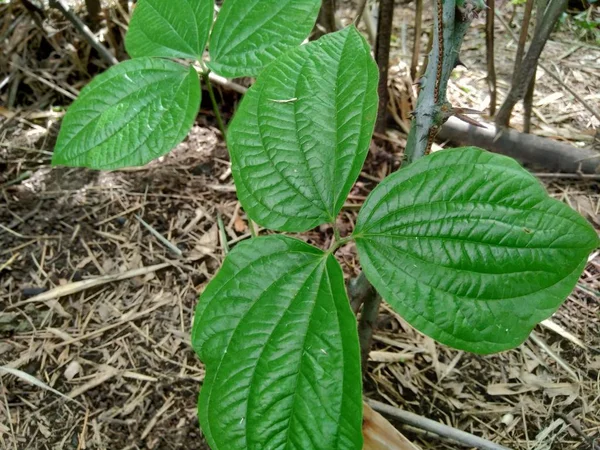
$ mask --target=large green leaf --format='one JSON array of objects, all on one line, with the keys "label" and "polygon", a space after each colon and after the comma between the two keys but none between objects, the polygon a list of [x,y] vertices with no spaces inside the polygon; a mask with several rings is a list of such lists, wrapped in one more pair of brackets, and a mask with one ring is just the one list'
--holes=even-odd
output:
[{"label": "large green leaf", "polygon": [[209,48],[211,60],[209,67],[216,72],[227,77],[256,76],[264,66],[272,61],[289,48],[300,44],[310,33],[316,21],[322,0],[226,0],[218,15],[211,35]]},{"label": "large green leaf", "polygon": [[208,38],[214,15],[214,0],[139,0],[129,26],[128,32],[126,36],[126,49],[132,57],[154,56],[161,57],[192,58],[201,60]]},{"label": "large green leaf", "polygon": [[387,178],[370,195],[359,215],[355,235],[362,267],[367,277],[387,301],[409,322],[419,330],[445,344],[468,351],[489,353],[513,348],[523,342],[536,324],[550,316],[572,291],[586,263],[587,256],[599,243],[596,232],[581,216],[564,204],[548,197],[540,183],[511,159],[474,148],[463,148],[444,151],[421,159]]},{"label": "large green leaf", "polygon": [[200,297],[195,317],[192,338],[194,348],[206,366],[206,375],[199,399],[199,417],[202,428],[213,450],[313,449],[332,450],[360,450],[362,446],[361,423],[362,417],[360,356],[355,319],[351,311],[345,291],[342,271],[335,258],[303,242],[283,236],[268,236],[241,243],[229,254],[219,272]]},{"label": "large green leaf", "polygon": [[246,95],[229,129],[228,142],[232,160],[232,170],[240,201],[250,216],[261,225],[273,229],[287,231],[303,231],[335,219],[359,174],[368,151],[377,111],[377,92],[378,70],[370,55],[369,46],[353,26],[290,51],[266,68]]},{"label": "large green leaf", "polygon": [[69,109],[63,121],[52,161],[53,165],[81,166],[104,170],[143,165],[169,151],[184,139],[194,122],[200,103],[200,92],[198,76],[195,70],[169,61],[151,58],[141,58],[124,62],[99,75],[87,86]]}]

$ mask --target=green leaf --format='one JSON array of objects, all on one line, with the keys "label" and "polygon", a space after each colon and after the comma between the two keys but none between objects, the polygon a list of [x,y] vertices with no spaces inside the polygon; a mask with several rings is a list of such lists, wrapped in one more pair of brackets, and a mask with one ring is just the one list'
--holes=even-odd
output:
[{"label": "green leaf", "polygon": [[193,347],[206,365],[206,375],[199,399],[199,417],[202,429],[213,450],[303,449],[344,450],[362,449],[361,421],[362,416],[361,371],[356,323],[345,292],[342,269],[333,256],[298,240],[282,236],[269,236],[242,242],[228,255],[222,267],[201,296],[196,312],[192,335]]},{"label": "green leaf", "polygon": [[226,0],[218,15],[211,35],[209,48],[211,60],[209,67],[221,75],[226,77],[257,76],[261,69],[291,47],[301,44],[313,28],[321,6],[321,0]]},{"label": "green leaf", "polygon": [[449,346],[478,353],[490,353],[512,348],[523,342],[536,324],[552,315],[571,292],[584,268],[590,252],[599,245],[598,235],[587,221],[566,205],[549,197],[539,182],[511,159],[474,148],[463,148],[443,151],[421,159],[387,178],[372,192],[360,212],[355,233],[361,264],[367,277],[393,308],[418,330]]},{"label": "green leaf", "polygon": [[53,165],[78,166],[106,170],[132,166],[141,166],[169,151],[184,139],[194,122],[200,103],[199,79],[195,70],[169,61],[151,58],[141,58],[124,62],[96,77],[81,93],[79,97],[68,110],[63,122],[52,160]]},{"label": "green leaf", "polygon": [[176,58],[191,58],[201,60],[208,38],[214,15],[214,0],[139,0],[131,20],[126,38],[126,49],[133,58],[149,56]]},{"label": "green leaf", "polygon": [[360,172],[368,151],[377,111],[377,92],[378,72],[368,45],[355,27],[350,27],[288,52],[263,71],[246,95],[230,126],[228,140],[232,161],[232,170],[239,198],[246,211],[256,222],[271,229],[301,232],[335,219]]}]

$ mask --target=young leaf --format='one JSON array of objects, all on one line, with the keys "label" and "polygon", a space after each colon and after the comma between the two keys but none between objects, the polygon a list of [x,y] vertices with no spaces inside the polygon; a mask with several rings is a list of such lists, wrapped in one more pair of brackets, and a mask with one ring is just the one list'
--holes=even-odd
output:
[{"label": "young leaf", "polygon": [[261,225],[276,230],[301,232],[335,219],[359,174],[367,154],[376,118],[378,70],[370,55],[370,48],[356,29],[352,26],[290,51],[266,68],[246,95],[230,126],[228,140],[232,161],[232,170],[240,201],[250,216]]},{"label": "young leaf", "polygon": [[195,70],[169,61],[151,58],[141,58],[124,62],[99,75],[84,89],[65,115],[52,160],[53,165],[77,166],[108,170],[131,166],[141,166],[169,151],[184,139],[194,122],[200,103],[199,79]]},{"label": "young leaf", "polygon": [[269,236],[242,242],[228,255],[222,267],[200,298],[195,317],[192,338],[193,347],[206,365],[206,375],[200,395],[198,411],[202,429],[213,450],[286,449],[360,450],[362,446],[361,424],[362,416],[361,371],[356,321],[350,309],[345,290],[342,270],[335,258],[303,242],[283,236]]},{"label": "young leaf", "polygon": [[148,56],[202,59],[212,24],[214,15],[214,0],[139,0],[131,20],[126,38],[126,49],[133,58]]},{"label": "young leaf", "polygon": [[511,159],[474,148],[464,148],[443,151],[421,159],[387,178],[370,195],[359,215],[355,235],[362,267],[367,277],[392,307],[417,329],[445,344],[467,351],[489,353],[513,348],[523,342],[536,324],[550,316],[572,291],[586,263],[588,255],[599,243],[597,234],[587,221],[566,205],[549,197],[538,181]]},{"label": "young leaf", "polygon": [[209,48],[211,60],[209,67],[220,75],[227,77],[255,76],[268,64],[289,48],[300,44],[310,33],[316,21],[321,5],[321,0],[226,0],[218,15],[211,35]]}]

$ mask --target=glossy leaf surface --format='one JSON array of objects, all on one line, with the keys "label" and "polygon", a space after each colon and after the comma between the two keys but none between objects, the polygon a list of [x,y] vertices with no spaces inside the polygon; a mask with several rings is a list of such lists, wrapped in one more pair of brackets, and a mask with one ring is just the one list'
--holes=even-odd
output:
[{"label": "glossy leaf surface", "polygon": [[107,170],[133,166],[141,166],[166,153],[183,140],[194,122],[200,103],[200,92],[198,76],[195,70],[169,61],[152,58],[141,58],[124,62],[99,75],[84,89],[65,115],[52,159],[54,165],[76,166]]},{"label": "glossy leaf surface", "polygon": [[211,35],[209,48],[211,61],[208,66],[220,75],[227,77],[257,76],[261,69],[291,47],[299,45],[307,38],[316,21],[322,0],[226,0],[218,15]]},{"label": "glossy leaf surface", "polygon": [[277,230],[301,232],[335,219],[360,172],[368,151],[377,111],[377,91],[378,72],[366,42],[353,26],[331,34],[287,53],[263,71],[245,97],[229,129],[228,142],[232,160],[232,171],[241,203],[252,218],[265,227]]},{"label": "glossy leaf surface", "polygon": [[589,254],[599,243],[595,230],[578,214],[566,205],[549,197],[540,183],[513,160],[474,148],[465,148],[439,152],[421,159],[387,178],[370,195],[359,215],[355,233],[361,264],[368,278],[393,308],[418,330],[447,345],[472,352],[489,353],[513,348],[523,342],[536,324],[550,316],[570,294],[583,270]]},{"label": "glossy leaf surface", "polygon": [[206,366],[206,376],[199,399],[199,416],[202,429],[213,450],[234,450],[287,449],[360,450],[362,446],[361,426],[362,416],[361,372],[356,322],[346,295],[342,271],[335,258],[303,242],[283,236],[269,236],[241,242],[227,257],[222,267],[200,298],[195,317],[192,338],[194,348]]},{"label": "glossy leaf surface", "polygon": [[148,56],[201,59],[206,46],[214,15],[214,0],[139,0],[131,20],[126,38],[126,49],[133,58]]}]

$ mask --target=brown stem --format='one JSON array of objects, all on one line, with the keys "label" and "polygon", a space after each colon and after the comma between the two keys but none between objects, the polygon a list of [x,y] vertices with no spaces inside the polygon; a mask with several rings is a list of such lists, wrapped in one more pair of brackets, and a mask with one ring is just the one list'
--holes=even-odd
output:
[{"label": "brown stem", "polygon": [[[537,67],[534,75],[527,88],[523,103],[524,103],[524,133],[531,133],[531,126],[533,107],[533,101],[535,90]],[[536,21],[534,35],[538,34],[541,26],[547,4],[547,0],[536,0]]]},{"label": "brown stem", "polygon": [[529,134],[525,134],[511,129],[498,129],[492,125],[485,128],[476,127],[453,117],[443,126],[438,138],[444,141],[452,141],[455,145],[475,146],[512,157],[526,164],[542,167],[553,172],[592,174],[600,174],[600,153],[591,149],[580,148],[558,141]]},{"label": "brown stem", "polygon": [[511,114],[514,107],[518,101],[524,98],[525,93],[535,74],[539,58],[558,20],[567,6],[568,0],[552,0],[547,8],[538,32],[534,36],[525,57],[512,85],[507,97],[505,101],[500,109],[496,118],[496,124],[500,127],[507,127],[509,123]]},{"label": "brown stem", "polygon": [[[567,91],[583,106],[593,115],[600,121],[600,111],[596,110],[591,104],[582,97],[567,84],[545,64],[539,61],[538,66],[544,70],[546,74],[552,78],[558,83]],[[503,25],[507,31],[516,42],[517,39],[515,35],[507,22],[503,20],[501,15],[497,15]],[[546,0],[540,0],[539,2],[541,5],[539,10],[546,10]]]},{"label": "brown stem", "polygon": [[350,280],[348,284],[348,291],[351,307],[355,315],[357,315],[361,307],[367,298],[374,296],[374,287],[369,283],[362,271],[359,276]]},{"label": "brown stem", "polygon": [[375,327],[381,301],[381,297],[367,279],[363,271],[356,279],[352,281],[349,287],[349,291],[353,308],[356,308],[358,301],[362,301],[363,305],[358,325],[358,330],[361,353],[361,358],[363,373],[365,373],[372,342],[373,331]]},{"label": "brown stem", "polygon": [[497,85],[495,63],[494,38],[495,12],[495,0],[487,0],[486,25],[486,37],[487,59],[487,72],[488,70],[487,80],[490,93],[490,116],[495,115],[497,103]]},{"label": "brown stem", "polygon": [[536,78],[537,68],[532,79],[528,86],[523,102],[524,108],[524,122],[523,131],[527,134],[531,132],[531,128],[533,107],[533,100],[535,89]]},{"label": "brown stem", "polygon": [[389,101],[388,83],[389,61],[390,50],[393,22],[394,0],[380,0],[379,16],[376,41],[375,58],[379,68],[379,83],[378,87],[379,101],[379,107],[375,129],[376,132],[384,134],[386,129],[387,110]]},{"label": "brown stem", "polygon": [[515,63],[512,82],[514,85],[518,76],[521,66],[525,49],[526,41],[527,43],[529,25],[531,20],[531,15],[534,3],[533,0],[527,0],[525,7],[524,15],[520,34],[517,48],[517,52],[515,58]]},{"label": "brown stem", "polygon": [[358,27],[358,23],[359,24],[363,14],[364,14],[365,9],[367,4],[367,0],[361,0],[357,10],[357,15],[354,22]]},{"label": "brown stem", "polygon": [[423,0],[416,0],[416,6],[415,23],[414,32],[415,34],[414,38],[412,59],[411,66],[410,74],[413,81],[416,79],[417,73],[420,54],[422,26]]}]

